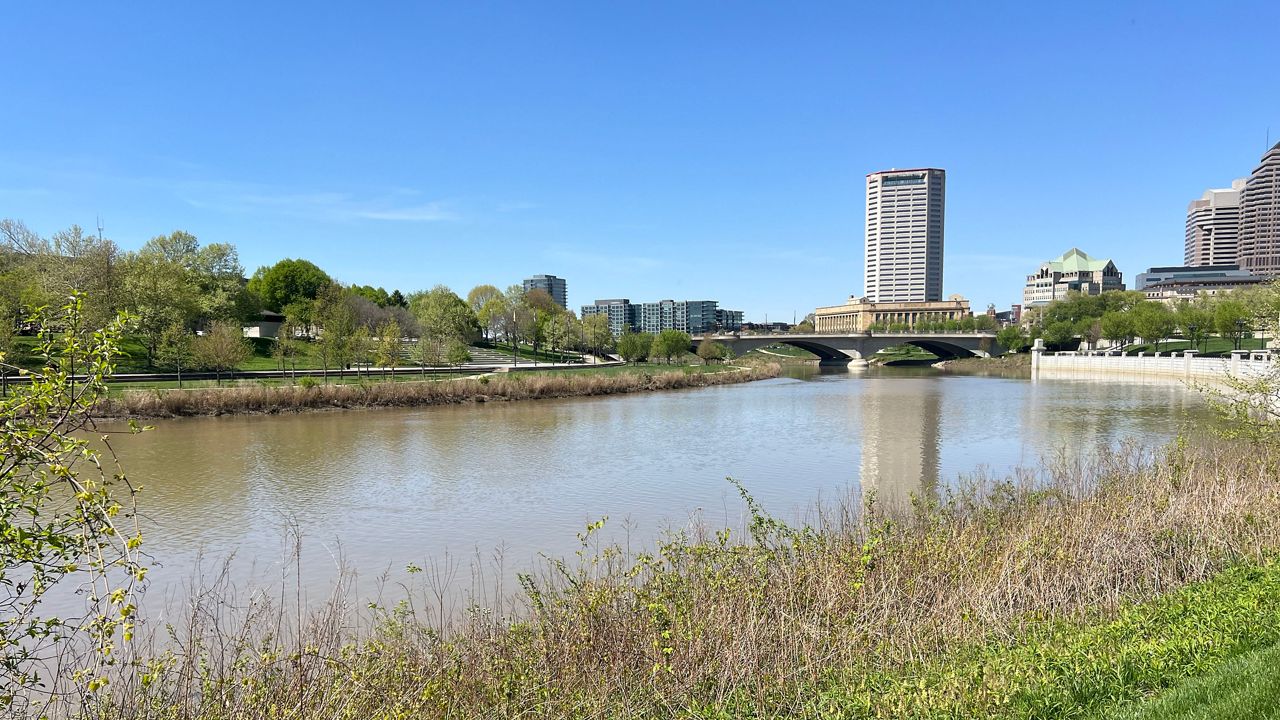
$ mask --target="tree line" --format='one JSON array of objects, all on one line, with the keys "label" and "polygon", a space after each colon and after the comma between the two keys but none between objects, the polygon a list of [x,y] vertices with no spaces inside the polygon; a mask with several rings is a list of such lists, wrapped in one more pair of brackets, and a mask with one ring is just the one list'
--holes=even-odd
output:
[{"label": "tree line", "polygon": [[252,348],[239,329],[262,319],[264,309],[284,316],[272,353],[283,370],[306,354],[318,360],[324,370],[362,364],[390,367],[405,358],[424,367],[467,362],[469,345],[479,342],[508,344],[515,362],[522,344],[539,351],[610,352],[617,343],[604,316],[581,318],[556,304],[545,291],[482,284],[462,297],[443,285],[411,293],[339,282],[309,260],[289,257],[246,276],[234,245],[224,243],[200,244],[195,236],[182,230],[153,238],[136,251],[124,252],[112,241],[74,226],[45,239],[17,220],[0,220],[0,352],[8,348],[35,308],[60,306],[74,290],[83,293],[84,321],[101,327],[122,310],[134,316],[133,333],[145,350],[147,367],[171,370],[230,370],[247,360]]},{"label": "tree line", "polygon": [[1026,349],[1039,337],[1050,349],[1066,349],[1081,343],[1092,350],[1103,338],[1120,347],[1133,344],[1139,338],[1158,349],[1169,338],[1176,335],[1191,343],[1193,347],[1203,348],[1207,340],[1215,336],[1226,340],[1238,349],[1242,341],[1257,331],[1266,330],[1273,334],[1280,319],[1280,289],[1269,284],[1218,295],[1202,294],[1193,300],[1182,300],[1172,305],[1147,299],[1141,291],[1113,291],[1090,296],[1075,292],[1044,307],[1030,310],[1020,326],[1010,326],[999,331],[997,338],[1001,345],[1012,350]]}]

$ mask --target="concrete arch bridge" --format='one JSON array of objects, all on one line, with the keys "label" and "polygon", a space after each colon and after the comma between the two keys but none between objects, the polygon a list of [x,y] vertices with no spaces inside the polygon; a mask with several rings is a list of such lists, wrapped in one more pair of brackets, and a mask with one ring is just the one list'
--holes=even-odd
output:
[{"label": "concrete arch bridge", "polygon": [[822,334],[702,335],[692,337],[695,345],[706,338],[726,345],[737,355],[776,344],[786,344],[806,350],[818,356],[822,365],[863,365],[880,350],[893,346],[913,345],[944,359],[980,356],[984,357],[999,356],[1007,351],[997,343],[994,333],[953,333],[931,334],[903,333],[858,333],[854,334]]}]

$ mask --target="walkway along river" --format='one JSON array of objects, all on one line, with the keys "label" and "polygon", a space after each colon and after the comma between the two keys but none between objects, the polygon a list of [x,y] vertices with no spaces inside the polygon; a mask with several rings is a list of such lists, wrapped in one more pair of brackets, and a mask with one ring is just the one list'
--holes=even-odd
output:
[{"label": "walkway along river", "polygon": [[1176,383],[1146,385],[953,376],[926,369],[884,369],[858,373],[809,374],[741,385],[635,395],[513,403],[305,414],[163,420],[153,431],[116,441],[129,477],[145,487],[139,501],[145,520],[145,547],[157,562],[148,606],[174,594],[191,577],[198,555],[215,560],[235,553],[233,579],[240,586],[279,579],[285,524],[295,522],[305,536],[301,581],[312,596],[328,592],[338,556],[361,573],[356,592],[369,595],[379,574],[402,580],[406,566],[451,556],[462,561],[460,584],[468,586],[466,561],[503,546],[507,571],[529,568],[539,553],[571,555],[584,524],[606,515],[615,538],[628,531],[633,547],[649,545],[663,527],[683,527],[699,512],[709,525],[742,528],[743,505],[724,477],[738,478],[773,514],[793,521],[816,504],[869,488],[888,501],[940,490],[983,465],[998,473],[1128,440],[1151,447],[1173,437],[1184,423],[1206,417],[1198,396]]}]

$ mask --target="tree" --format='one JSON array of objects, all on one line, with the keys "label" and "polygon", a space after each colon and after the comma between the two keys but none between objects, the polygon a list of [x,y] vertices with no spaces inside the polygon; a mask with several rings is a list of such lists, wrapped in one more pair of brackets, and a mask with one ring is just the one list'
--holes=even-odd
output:
[{"label": "tree", "polygon": [[215,372],[217,385],[221,385],[221,373],[235,369],[250,358],[253,349],[247,339],[243,337],[243,332],[239,324],[228,321],[215,322],[206,334],[195,339],[193,343],[193,350],[196,362],[200,366]]},{"label": "tree", "polygon": [[1010,325],[998,331],[996,337],[996,341],[1002,346],[1012,352],[1019,352],[1030,344],[1028,337],[1021,327],[1014,325]]},{"label": "tree", "polygon": [[280,327],[272,347],[272,357],[277,360],[279,370],[283,374],[287,365],[293,368],[293,379],[296,380],[296,357],[302,352],[297,335],[303,329],[295,319],[286,314],[285,318]]},{"label": "tree", "polygon": [[444,285],[438,285],[429,291],[412,294],[409,299],[409,308],[421,330],[418,347],[414,357],[421,360],[424,368],[428,362],[433,365],[442,365],[450,343],[456,340],[465,344],[478,337],[479,329],[475,316],[469,305]]},{"label": "tree", "polygon": [[1103,337],[1118,345],[1124,346],[1131,343],[1135,334],[1132,315],[1130,312],[1120,311],[1109,311],[1100,318],[1101,333]]},{"label": "tree", "polygon": [[1131,313],[1134,332],[1148,343],[1153,343],[1158,351],[1162,340],[1172,334],[1176,326],[1175,318],[1172,312],[1162,303],[1148,301],[1134,307]]},{"label": "tree", "polygon": [[314,300],[325,286],[332,282],[329,276],[322,270],[311,262],[301,259],[284,259],[269,267],[260,267],[249,281],[248,289],[259,297],[264,305],[270,310],[281,311],[289,304],[301,300]]},{"label": "tree", "polygon": [[727,346],[715,341],[709,340],[704,340],[698,345],[697,354],[707,365],[716,360],[726,360],[729,353]]},{"label": "tree", "polygon": [[1228,298],[1224,298],[1216,302],[1212,311],[1214,329],[1223,337],[1231,339],[1233,343],[1234,349],[1239,349],[1243,337],[1250,327],[1250,313],[1248,308],[1240,301]]},{"label": "tree", "polygon": [[617,346],[618,353],[625,362],[633,363],[648,357],[654,341],[654,336],[648,333],[636,333],[627,331],[618,339]]},{"label": "tree", "polygon": [[198,290],[187,270],[181,265],[156,252],[140,252],[126,256],[123,265],[123,293],[126,309],[134,316],[135,327],[146,348],[148,366],[154,366],[157,347],[163,334],[173,325],[189,326],[199,314]]},{"label": "tree", "polygon": [[14,339],[16,335],[17,318],[5,310],[0,310],[0,396],[8,396],[8,380],[10,364],[5,362],[5,358],[10,358],[15,348]]},{"label": "tree", "polygon": [[1043,337],[1046,344],[1058,348],[1066,347],[1075,338],[1075,328],[1073,323],[1065,320],[1061,320],[1050,324],[1045,327]]},{"label": "tree", "polygon": [[1102,325],[1100,319],[1089,318],[1081,321],[1078,331],[1084,341],[1089,345],[1089,349],[1096,349],[1096,345],[1102,336]]},{"label": "tree", "polygon": [[408,304],[406,299],[399,289],[395,289],[388,298],[388,306],[407,308]]},{"label": "tree", "polygon": [[327,371],[331,363],[340,369],[346,367],[351,361],[351,339],[357,328],[358,322],[346,292],[340,285],[333,283],[321,290],[315,301],[313,308],[313,319],[320,328],[316,348],[322,362],[322,374],[327,383]]},{"label": "tree", "polygon": [[[134,489],[110,457],[110,435],[93,425],[93,410],[107,395],[106,381],[112,374],[126,320],[119,316],[104,326],[86,325],[82,298],[76,294],[58,313],[40,315],[37,326],[48,330],[38,348],[43,368],[30,374],[31,383],[0,402],[0,518],[0,714],[13,717],[74,715],[34,706],[59,699],[61,692],[84,699],[102,685],[103,667],[120,662],[135,631],[138,587],[146,572],[139,553],[142,540],[133,505]],[[84,607],[63,615],[50,610],[47,600],[61,595],[60,604],[81,597]],[[82,373],[82,379],[72,379],[72,367]],[[103,444],[89,442],[90,435],[102,439]]]},{"label": "tree", "polygon": [[1179,304],[1174,312],[1175,320],[1183,335],[1191,343],[1193,348],[1199,348],[1203,340],[1212,332],[1214,320],[1212,311],[1202,302],[1190,302],[1184,301]]},{"label": "tree", "polygon": [[358,378],[360,373],[359,369],[362,365],[366,367],[371,364],[375,346],[368,328],[363,325],[358,325],[350,337],[348,343],[349,362],[357,365]]},{"label": "tree", "polygon": [[485,334],[487,340],[493,340],[489,335],[492,319],[491,314],[496,310],[500,311],[501,302],[493,302],[502,298],[502,293],[497,287],[487,284],[482,284],[473,288],[467,295],[467,303],[478,320],[479,326]]},{"label": "tree", "polygon": [[195,360],[193,345],[194,336],[186,327],[178,323],[169,326],[160,337],[157,350],[157,359],[162,367],[174,369],[177,375],[178,387],[183,388],[182,371],[184,367],[189,369],[193,364]]},{"label": "tree", "polygon": [[669,329],[660,331],[653,343],[653,349],[654,353],[663,357],[665,362],[669,364],[673,357],[681,357],[687,353],[692,344],[692,340],[688,334],[674,329]]},{"label": "tree", "polygon": [[603,351],[610,349],[614,343],[614,339],[607,316],[602,314],[586,315],[581,321],[582,329],[585,339],[586,345],[591,351],[593,355],[598,355]]},{"label": "tree", "polygon": [[383,369],[383,377],[386,378],[386,369],[392,368],[399,362],[402,352],[402,338],[399,323],[392,319],[379,327],[375,354],[375,363]]},{"label": "tree", "polygon": [[472,360],[472,356],[468,347],[465,343],[457,339],[451,341],[446,354],[447,361],[456,368],[459,368]]}]

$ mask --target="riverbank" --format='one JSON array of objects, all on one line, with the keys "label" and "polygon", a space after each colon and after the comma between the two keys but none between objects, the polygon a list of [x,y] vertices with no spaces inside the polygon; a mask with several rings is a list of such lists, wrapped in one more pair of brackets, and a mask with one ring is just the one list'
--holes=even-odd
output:
[{"label": "riverbank", "polygon": [[1009,353],[996,357],[974,357],[949,359],[933,363],[933,367],[945,372],[960,374],[1013,377],[1031,377],[1031,353]]},{"label": "riverbank", "polygon": [[101,717],[267,718],[281,713],[299,717],[637,717],[958,718],[1096,716],[1123,708],[1280,641],[1280,522],[1276,451],[1218,441],[1065,460],[1010,479],[978,478],[954,494],[904,507],[828,508],[820,524],[795,528],[763,513],[744,492],[752,517],[745,533],[696,529],[669,535],[647,556],[597,542],[598,524],[583,531],[580,555],[521,577],[522,594],[471,607],[460,620],[443,623],[430,603],[378,606],[372,632],[357,633],[356,603],[342,594],[317,614],[287,620],[267,603],[240,610],[215,594],[202,597],[176,632],[177,649],[151,657],[146,680],[125,674],[112,680]]},{"label": "riverbank", "polygon": [[752,381],[777,377],[781,369],[775,362],[742,367],[730,366],[707,372],[702,368],[656,372],[648,368],[587,368],[570,372],[540,371],[494,374],[473,378],[416,382],[371,382],[355,384],[323,384],[314,382],[302,385],[128,391],[100,403],[98,414],[105,417],[161,418],[187,416],[212,416],[234,414],[264,414],[341,409],[420,406],[593,396],[711,386]]}]

